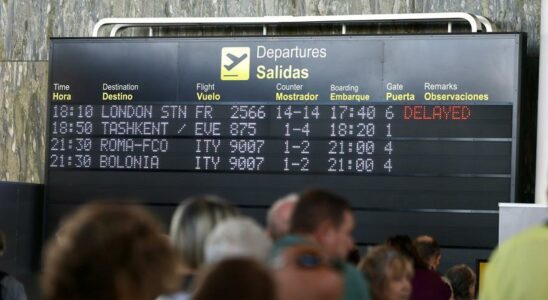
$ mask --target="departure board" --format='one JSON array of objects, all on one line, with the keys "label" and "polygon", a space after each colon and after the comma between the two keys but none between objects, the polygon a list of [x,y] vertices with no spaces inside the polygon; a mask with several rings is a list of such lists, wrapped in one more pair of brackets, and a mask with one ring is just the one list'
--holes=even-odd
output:
[{"label": "departure board", "polygon": [[174,205],[189,195],[209,193],[221,195],[242,206],[265,207],[278,197],[311,186],[326,188],[347,197],[356,209],[379,208],[496,209],[497,203],[513,201],[516,181],[522,36],[518,34],[441,35],[206,38],[52,39],[50,66],[46,204],[63,206],[98,198],[131,197],[152,205]]}]

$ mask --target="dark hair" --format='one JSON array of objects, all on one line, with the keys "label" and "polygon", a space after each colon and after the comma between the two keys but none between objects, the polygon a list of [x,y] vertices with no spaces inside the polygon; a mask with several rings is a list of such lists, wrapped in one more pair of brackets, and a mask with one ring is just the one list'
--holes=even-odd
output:
[{"label": "dark hair", "polygon": [[475,295],[470,295],[470,287],[475,286],[476,282],[476,276],[474,272],[471,268],[464,264],[460,264],[452,267],[446,272],[445,277],[450,281],[453,292],[454,298],[456,300],[468,300],[473,299]]},{"label": "dark hair", "polygon": [[415,268],[421,268],[428,269],[428,265],[423,261],[418,252],[410,237],[406,235],[397,235],[390,237],[386,240],[385,244],[386,244],[394,248],[402,254],[412,260]]},{"label": "dark hair", "polygon": [[272,300],[276,299],[276,292],[275,283],[269,271],[264,266],[252,259],[240,258],[234,258],[222,261],[206,270],[198,277],[195,295],[191,298],[194,300],[215,300],[219,299],[232,300],[255,300],[257,299]]},{"label": "dark hair", "polygon": [[290,231],[294,233],[305,233],[303,234],[313,233],[321,223],[327,220],[332,222],[333,225],[338,228],[343,222],[344,218],[344,213],[351,211],[351,208],[347,201],[341,197],[320,189],[311,189],[303,192],[300,196],[293,213],[291,221]]},{"label": "dark hair", "polygon": [[163,233],[160,223],[141,207],[134,205],[96,203],[85,205],[63,222],[59,240],[51,239],[45,253],[43,280],[44,300],[67,300],[124,299],[151,300],[163,293],[172,291],[178,287],[179,281],[177,274],[177,268],[180,263],[174,250]]},{"label": "dark hair", "polygon": [[346,258],[346,261],[351,264],[355,266],[358,265],[361,259],[361,255],[359,250],[355,245],[349,252]]},{"label": "dark hair", "polygon": [[432,237],[428,236],[421,236],[417,238],[416,238],[414,242],[418,252],[421,257],[425,260],[426,260],[437,257],[441,254],[441,250],[437,240]]}]

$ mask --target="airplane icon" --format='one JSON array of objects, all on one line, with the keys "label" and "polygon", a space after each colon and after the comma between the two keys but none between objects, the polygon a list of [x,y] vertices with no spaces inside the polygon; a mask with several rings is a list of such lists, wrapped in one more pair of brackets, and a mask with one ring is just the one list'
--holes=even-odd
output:
[{"label": "airplane icon", "polygon": [[221,53],[221,62],[220,66],[221,76],[221,80],[227,80],[231,81],[238,80],[249,80],[250,76],[250,61],[251,56],[250,47],[223,47]]},{"label": "airplane icon", "polygon": [[239,57],[234,55],[230,53],[227,53],[226,56],[233,62],[229,65],[224,65],[225,68],[229,71],[231,70],[241,62],[248,56],[247,53],[245,53],[241,56]]}]

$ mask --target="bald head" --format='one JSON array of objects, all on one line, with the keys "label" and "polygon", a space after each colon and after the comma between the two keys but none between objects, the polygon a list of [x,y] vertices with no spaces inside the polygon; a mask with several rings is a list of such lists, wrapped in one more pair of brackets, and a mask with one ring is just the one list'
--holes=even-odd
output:
[{"label": "bald head", "polygon": [[268,212],[267,217],[267,230],[272,239],[272,240],[276,240],[288,233],[290,225],[291,216],[292,216],[295,205],[298,199],[298,194],[290,194],[276,201],[271,207]]},{"label": "bald head", "polygon": [[430,243],[434,242],[434,238],[430,236],[426,235],[423,235],[419,236],[415,239],[416,241],[417,242]]},{"label": "bald head", "polygon": [[423,261],[427,263],[429,268],[432,270],[436,270],[440,264],[441,256],[441,250],[439,245],[437,241],[434,237],[426,235],[422,235],[417,237],[414,242],[418,252]]}]

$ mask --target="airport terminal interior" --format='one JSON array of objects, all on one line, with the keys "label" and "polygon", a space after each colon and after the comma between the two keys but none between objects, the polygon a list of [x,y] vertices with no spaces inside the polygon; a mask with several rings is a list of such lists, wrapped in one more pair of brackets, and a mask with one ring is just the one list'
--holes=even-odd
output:
[{"label": "airport terminal interior", "polygon": [[548,22],[548,2],[540,0],[455,1],[419,0],[260,0],[140,1],[130,0],[58,1],[6,0],[0,3],[0,292],[0,300],[150,300],[213,299],[320,300],[395,300],[548,299],[548,103]]}]

